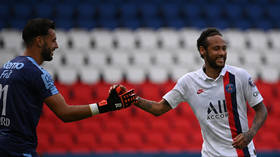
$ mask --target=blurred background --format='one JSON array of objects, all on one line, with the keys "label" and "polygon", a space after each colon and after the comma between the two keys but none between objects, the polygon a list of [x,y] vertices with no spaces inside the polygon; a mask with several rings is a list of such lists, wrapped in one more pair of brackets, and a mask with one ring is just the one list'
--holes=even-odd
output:
[{"label": "blurred background", "polygon": [[[23,53],[24,49],[21,37],[21,32],[28,19],[36,17],[50,18],[56,22],[59,48],[55,53],[53,61],[43,65],[51,74],[55,80],[56,86],[63,95],[68,103],[72,105],[87,104],[106,99],[110,85],[120,82],[129,88],[135,88],[138,95],[148,99],[158,100],[175,85],[177,79],[185,73],[199,68],[204,64],[196,48],[196,41],[202,30],[207,27],[216,27],[221,30],[229,45],[227,63],[244,68],[251,74],[264,98],[264,102],[268,109],[268,117],[266,122],[255,137],[254,141],[258,156],[265,157],[280,156],[280,129],[279,125],[280,115],[280,83],[279,79],[280,65],[280,0],[8,0],[0,0],[0,66],[12,58]],[[199,124],[190,108],[186,103],[182,103],[175,109],[159,117],[155,117],[134,107],[119,111],[95,116],[82,121],[64,124],[45,106],[37,131],[39,140],[38,151],[43,157],[86,157],[90,156],[105,157],[195,157],[200,155],[202,140]],[[251,108],[248,112],[251,125],[254,113]]]}]

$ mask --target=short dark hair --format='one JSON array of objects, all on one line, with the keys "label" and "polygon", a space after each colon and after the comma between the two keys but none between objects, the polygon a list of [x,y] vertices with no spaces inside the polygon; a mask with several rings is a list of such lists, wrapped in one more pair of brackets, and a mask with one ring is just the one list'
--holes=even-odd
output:
[{"label": "short dark hair", "polygon": [[36,18],[28,21],[23,30],[22,37],[23,40],[26,46],[29,47],[32,43],[34,38],[38,36],[41,36],[48,35],[48,30],[51,29],[55,29],[55,24],[52,20],[41,18]]},{"label": "short dark hair", "polygon": [[[197,40],[197,47],[199,52],[200,50],[199,51],[200,46],[203,46],[206,50],[208,46],[207,37],[208,37],[216,35],[218,35],[222,36],[222,34],[215,28],[208,28],[206,29],[202,32],[200,36]],[[202,58],[204,57],[202,56],[201,56]]]}]

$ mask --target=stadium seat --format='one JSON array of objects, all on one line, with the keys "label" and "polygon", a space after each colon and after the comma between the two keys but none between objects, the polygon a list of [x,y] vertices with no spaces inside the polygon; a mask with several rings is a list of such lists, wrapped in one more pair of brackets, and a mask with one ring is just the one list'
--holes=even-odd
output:
[{"label": "stadium seat", "polygon": [[55,10],[55,17],[59,19],[69,19],[73,17],[75,12],[74,6],[68,3],[58,3],[57,5],[56,3]]},{"label": "stadium seat", "polygon": [[7,29],[2,29],[1,31],[1,35],[3,38],[3,40],[4,48],[11,49],[22,49],[23,47],[23,41],[21,37],[21,34],[19,30]]},{"label": "stadium seat", "polygon": [[72,67],[57,67],[56,70],[57,75],[58,79],[59,82],[67,85],[70,85],[74,83],[78,80],[78,75],[76,74],[78,74],[76,69]]},{"label": "stadium seat", "polygon": [[264,50],[268,49],[268,40],[266,35],[264,31],[256,30],[249,30],[244,33],[247,35],[245,35],[250,46],[250,48],[258,50]]},{"label": "stadium seat", "polygon": [[138,41],[141,48],[157,48],[158,46],[158,40],[156,34],[153,30],[149,29],[139,29],[135,31],[136,39]]},{"label": "stadium seat", "polygon": [[276,48],[275,50],[270,52],[268,51],[267,51],[264,53],[265,55],[264,59],[267,66],[276,67],[276,68],[280,68],[279,62],[280,54]]},{"label": "stadium seat", "polygon": [[100,142],[95,149],[95,151],[107,151],[111,152],[109,151],[114,151],[118,149],[121,145],[120,144],[120,139],[119,135],[113,132],[105,132],[107,133],[103,133],[101,137],[100,135],[99,138]]},{"label": "stadium seat", "polygon": [[139,6],[139,11],[143,19],[150,18],[156,18],[158,16],[159,12],[159,7],[156,5],[152,3],[144,3]]},{"label": "stadium seat", "polygon": [[101,78],[100,77],[100,72],[97,67],[93,66],[85,66],[81,68],[80,67],[79,73],[80,79],[82,83],[90,85],[95,84],[99,82]]},{"label": "stadium seat", "polygon": [[113,39],[112,32],[108,30],[102,29],[94,29],[91,33],[91,37],[93,38],[94,42],[94,46],[97,48],[109,48],[113,47]]},{"label": "stadium seat", "polygon": [[184,44],[184,46],[185,48],[196,49],[196,42],[199,37],[200,33],[198,29],[185,28],[178,32],[179,33],[182,40]]},{"label": "stadium seat", "polygon": [[1,20],[5,20],[9,18],[11,14],[11,9],[9,5],[1,4],[0,5],[0,16]]},{"label": "stadium seat", "polygon": [[17,3],[13,5],[13,9],[14,17],[20,19],[26,19],[30,18],[30,17],[32,13],[32,6],[29,5],[24,3]]},{"label": "stadium seat", "polygon": [[134,152],[140,150],[144,144],[143,139],[143,135],[138,132],[129,132],[122,135],[122,142],[120,150],[125,152],[132,151]]},{"label": "stadium seat", "polygon": [[182,6],[181,11],[184,16],[186,19],[190,19],[192,20],[197,18],[201,16],[202,12],[201,14],[200,7],[194,3],[184,3]]},{"label": "stadium seat", "polygon": [[180,45],[180,37],[179,35],[175,30],[171,29],[159,29],[157,33],[158,35],[159,40],[160,40],[162,45],[160,45],[164,48],[169,48],[173,49],[174,48],[178,48]]},{"label": "stadium seat", "polygon": [[153,55],[153,56],[155,60],[155,62],[154,62],[156,66],[159,66],[164,68],[169,69],[175,64],[174,62],[174,58],[172,53],[164,50],[160,50],[156,52]]},{"label": "stadium seat", "polygon": [[224,8],[225,16],[231,20],[235,20],[233,21],[240,19],[238,18],[242,17],[243,12],[242,8],[243,7],[237,4],[232,3],[228,3]]},{"label": "stadium seat", "polygon": [[135,50],[134,53],[131,54],[132,58],[132,61],[133,65],[137,66],[141,66],[143,68],[147,68],[152,65],[152,58],[151,51],[153,51],[149,49],[146,49],[142,50]]},{"label": "stadium seat", "polygon": [[249,67],[251,66],[256,68],[257,67],[261,67],[259,66],[263,65],[263,57],[261,53],[255,52],[257,51],[246,49],[248,50],[244,50],[242,54],[242,55],[244,59],[244,66],[247,66],[245,67],[249,66]]},{"label": "stadium seat", "polygon": [[[95,148],[97,143],[96,136],[92,133],[83,133],[78,136],[77,137],[77,141],[76,145],[81,147],[82,149],[83,147],[90,150],[91,151]],[[84,152],[86,151],[82,151],[82,153]]]},{"label": "stadium seat", "polygon": [[34,11],[37,17],[48,18],[52,18],[52,17],[54,14],[54,8],[50,5],[52,4],[45,3],[41,2],[43,3],[36,3],[34,7]]},{"label": "stadium seat", "polygon": [[136,43],[135,39],[134,32],[131,31],[127,29],[116,29],[114,32],[114,40],[116,41],[118,49],[119,48],[123,48],[127,49],[125,48],[131,49],[135,48],[136,45],[134,44]]},{"label": "stadium seat", "polygon": [[111,19],[115,18],[118,10],[117,9],[116,5],[115,5],[111,3],[102,3],[97,6],[98,16],[101,19]]},{"label": "stadium seat", "polygon": [[168,139],[169,143],[166,149],[167,149],[166,151],[170,152],[179,151],[179,152],[183,150],[187,150],[190,146],[191,144],[192,146],[192,142],[189,141],[186,136],[186,133],[182,132],[178,132],[180,133],[173,134],[169,134]]},{"label": "stadium seat", "polygon": [[249,19],[258,21],[260,19],[264,18],[264,11],[262,7],[263,6],[261,6],[257,4],[250,4],[245,6],[244,7],[244,12],[245,16]]},{"label": "stadium seat", "polygon": [[168,3],[163,3],[160,7],[160,11],[164,18],[167,20],[178,17],[179,15],[180,8],[179,7],[176,3],[170,3],[166,2]]},{"label": "stadium seat", "polygon": [[95,16],[97,12],[96,5],[91,4],[91,2],[84,2],[79,4],[78,3],[77,10],[77,18],[79,19],[83,19],[87,18],[88,19],[92,19],[93,22],[93,17]]},{"label": "stadium seat", "polygon": [[69,51],[64,54],[65,61],[65,65],[71,67],[75,68],[84,66],[85,64],[85,57],[83,53],[77,49],[70,49],[72,50],[67,50]]},{"label": "stadium seat", "polygon": [[201,60],[198,50],[197,52],[193,51],[189,51],[188,49],[184,49],[180,51],[177,51],[177,53],[175,53],[177,64],[179,66],[185,67],[191,70],[195,70],[202,66],[202,61],[203,63],[202,58]]},{"label": "stadium seat", "polygon": [[278,30],[271,30],[267,32],[268,39],[271,44],[271,47],[274,49],[279,49],[280,47],[280,40],[279,35],[280,37],[280,31]]},{"label": "stadium seat", "polygon": [[146,80],[146,75],[145,71],[142,67],[136,66],[130,66],[124,69],[125,77],[127,82],[133,84],[140,84],[144,81]]},{"label": "stadium seat", "polygon": [[148,152],[157,152],[163,150],[164,150],[164,149],[167,145],[167,139],[163,134],[162,132],[157,132],[159,131],[154,132],[153,130],[153,132],[151,131],[150,133],[146,135],[145,142],[145,143],[142,148],[143,151]]},{"label": "stadium seat", "polygon": [[149,80],[153,83],[157,84],[161,84],[167,81],[169,78],[167,69],[166,69],[161,66],[151,66],[148,70],[148,72],[147,70]]},{"label": "stadium seat", "polygon": [[243,64],[242,59],[240,56],[240,55],[243,55],[238,52],[234,51],[234,49],[231,49],[227,50],[227,61],[226,59],[227,64],[235,66],[241,66]]},{"label": "stadium seat", "polygon": [[88,34],[88,31],[86,31],[82,29],[71,29],[69,32],[69,39],[71,40],[72,44],[72,48],[79,49],[89,49],[93,46],[91,45],[92,43],[91,38]]},{"label": "stadium seat", "polygon": [[105,66],[107,67],[103,67],[102,74],[104,81],[109,84],[115,84],[120,83],[123,79],[123,70],[118,67],[114,66]]},{"label": "stadium seat", "polygon": [[99,69],[109,64],[108,61],[108,54],[105,53],[105,51],[99,50],[92,50],[94,51],[89,51],[86,57],[88,58],[88,65],[91,67],[99,68]]},{"label": "stadium seat", "polygon": [[259,69],[261,69],[260,72],[261,78],[264,82],[268,83],[272,83],[273,84],[277,83],[280,77],[279,77],[280,75],[279,68],[275,67],[269,67],[261,66],[263,67]]},{"label": "stadium seat", "polygon": [[128,3],[125,3],[120,6],[120,14],[121,18],[126,19],[128,19],[137,18],[138,14],[138,7],[135,3],[131,3],[132,2]]},{"label": "stadium seat", "polygon": [[170,70],[170,74],[171,80],[175,82],[176,81],[181,77],[186,74],[186,73],[190,71],[188,67],[186,66],[174,66],[172,70]]},{"label": "stadium seat", "polygon": [[204,15],[206,16],[208,20],[221,19],[223,11],[222,13],[222,6],[219,5],[215,3],[212,4],[206,4],[203,6],[202,7],[204,11]]},{"label": "stadium seat", "polygon": [[228,43],[229,47],[232,48],[241,49],[245,49],[247,46],[247,42],[245,36],[245,35],[242,31],[235,29],[227,29],[223,31],[225,39],[229,42]]},{"label": "stadium seat", "polygon": [[130,66],[130,58],[129,54],[125,52],[127,50],[122,50],[119,52],[117,51],[119,50],[112,52],[110,56],[110,61],[112,62],[110,62],[112,66],[117,66],[121,68],[127,68],[125,67]]},{"label": "stadium seat", "polygon": [[74,140],[72,134],[68,133],[69,132],[66,132],[62,133],[56,133],[55,136],[52,136],[52,140],[51,145],[48,149],[48,152],[58,152],[62,151],[64,153],[71,150],[73,148],[74,144]]},{"label": "stadium seat", "polygon": [[61,29],[57,29],[56,32],[57,42],[60,49],[68,49],[69,47],[69,34],[65,31]]},{"label": "stadium seat", "polygon": [[89,104],[94,102],[93,97],[94,99],[94,93],[92,87],[90,85],[78,82],[73,85],[73,99],[80,104],[76,104],[74,105],[85,104]]},{"label": "stadium seat", "polygon": [[10,60],[14,58],[15,56],[15,54],[11,53],[10,54],[7,50],[7,52],[4,50],[0,50],[0,56],[1,54],[0,63],[1,68],[2,66],[3,65],[9,61]]}]

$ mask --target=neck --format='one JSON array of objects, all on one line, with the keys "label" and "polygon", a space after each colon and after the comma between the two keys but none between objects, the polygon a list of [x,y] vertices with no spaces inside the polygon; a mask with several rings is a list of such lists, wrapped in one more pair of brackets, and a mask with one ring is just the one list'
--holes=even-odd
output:
[{"label": "neck", "polygon": [[216,79],[219,75],[222,69],[223,68],[214,68],[208,65],[209,66],[205,65],[205,67],[203,69],[207,76],[211,78]]},{"label": "neck", "polygon": [[37,55],[40,54],[39,51],[34,48],[26,48],[25,53],[24,51],[24,56],[28,56],[33,58],[39,66],[40,65],[43,63],[43,61],[40,56],[41,55]]}]

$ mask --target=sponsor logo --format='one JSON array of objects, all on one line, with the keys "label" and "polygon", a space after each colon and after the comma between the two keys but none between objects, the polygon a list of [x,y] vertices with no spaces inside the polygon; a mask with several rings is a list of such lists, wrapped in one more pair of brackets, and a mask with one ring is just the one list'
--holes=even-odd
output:
[{"label": "sponsor logo", "polygon": [[248,81],[249,85],[253,87],[255,87],[254,81],[253,81],[251,77],[248,79]]},{"label": "sponsor logo", "polygon": [[15,69],[19,70],[23,68],[24,67],[24,63],[12,62],[8,61],[10,62],[8,62],[5,64],[3,66],[4,69]]},{"label": "sponsor logo", "polygon": [[257,91],[253,93],[253,96],[256,97],[259,95],[259,92]]},{"label": "sponsor logo", "polygon": [[202,93],[203,92],[205,91],[203,89],[199,89],[197,92],[198,95]]},{"label": "sponsor logo", "polygon": [[232,93],[236,91],[234,90],[236,90],[234,85],[230,83],[228,84],[227,84],[225,88],[228,93]]},{"label": "sponsor logo", "polygon": [[209,105],[207,112],[207,120],[220,119],[222,119],[228,117],[228,113],[227,110],[225,100],[218,100],[218,103],[216,104],[212,104],[214,103],[210,102]]}]

